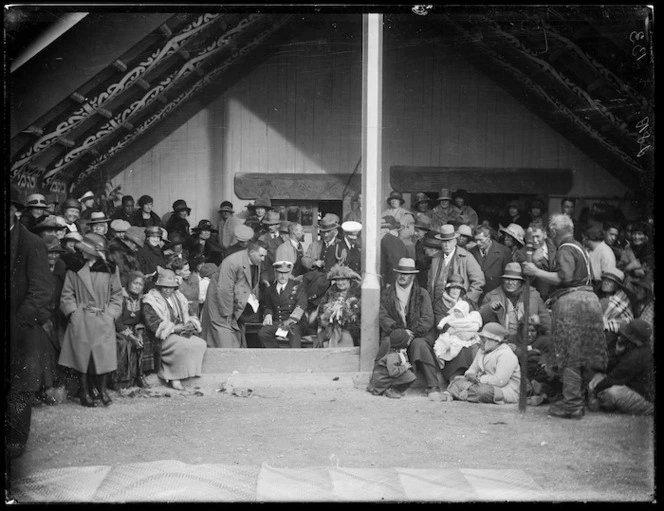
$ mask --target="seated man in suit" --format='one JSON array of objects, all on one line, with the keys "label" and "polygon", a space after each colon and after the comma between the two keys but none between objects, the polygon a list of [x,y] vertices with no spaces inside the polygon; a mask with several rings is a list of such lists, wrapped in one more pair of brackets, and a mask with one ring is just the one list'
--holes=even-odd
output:
[{"label": "seated man in suit", "polygon": [[305,286],[291,277],[293,263],[289,261],[278,261],[273,264],[276,277],[274,284],[265,291],[264,314],[263,325],[258,333],[258,338],[262,346],[266,348],[278,348],[278,338],[288,339],[291,348],[301,348],[302,330],[305,324],[301,320],[307,305],[307,296]]}]

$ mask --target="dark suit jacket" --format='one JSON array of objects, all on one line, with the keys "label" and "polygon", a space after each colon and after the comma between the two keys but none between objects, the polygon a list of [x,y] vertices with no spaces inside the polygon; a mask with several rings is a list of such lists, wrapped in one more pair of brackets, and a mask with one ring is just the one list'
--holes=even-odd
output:
[{"label": "dark suit jacket", "polygon": [[485,285],[480,300],[489,292],[501,285],[501,277],[504,272],[505,266],[512,261],[512,255],[509,248],[493,240],[484,258],[480,254],[479,246],[475,246],[469,250],[478,262],[485,277]]},{"label": "dark suit jacket", "polygon": [[15,392],[37,391],[43,385],[42,374],[46,365],[48,339],[41,325],[48,321],[51,315],[51,303],[55,287],[52,275],[49,268],[46,245],[42,239],[27,230],[21,223],[17,222],[10,234],[9,319],[10,330],[9,349],[9,382],[11,390]]},{"label": "dark suit jacket", "polygon": [[290,318],[298,323],[307,307],[307,295],[305,285],[291,278],[286,285],[280,296],[277,292],[277,283],[274,281],[265,293],[264,315],[272,314],[273,324],[278,325]]}]

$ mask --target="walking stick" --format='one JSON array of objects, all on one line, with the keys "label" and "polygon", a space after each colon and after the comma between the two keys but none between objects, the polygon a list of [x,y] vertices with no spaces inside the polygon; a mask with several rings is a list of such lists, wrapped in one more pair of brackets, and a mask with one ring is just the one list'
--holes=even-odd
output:
[{"label": "walking stick", "polygon": [[[521,354],[520,359],[521,373],[519,403],[518,406],[520,413],[525,413],[527,404],[528,371],[528,346],[529,330],[530,288],[531,276],[524,276],[525,280],[522,292],[522,297],[524,305],[523,332],[521,338]],[[532,244],[526,244],[526,258],[527,262],[532,262],[533,256],[533,249]]]}]

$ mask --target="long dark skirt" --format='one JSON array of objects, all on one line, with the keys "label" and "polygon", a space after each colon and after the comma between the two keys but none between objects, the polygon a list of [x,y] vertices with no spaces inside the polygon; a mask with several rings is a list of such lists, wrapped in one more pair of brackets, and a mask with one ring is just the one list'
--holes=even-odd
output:
[{"label": "long dark skirt", "polygon": [[579,366],[604,372],[608,358],[605,337],[603,329],[602,311],[597,295],[589,288],[582,288],[564,294],[554,302],[552,309],[552,334],[556,357],[556,363],[559,368],[571,366],[575,367]]},{"label": "long dark skirt", "polygon": [[113,379],[115,386],[121,388],[126,388],[134,385],[138,374],[139,365],[141,362],[142,349],[138,350],[130,339],[119,332],[116,337],[117,349],[117,369],[114,374]]}]

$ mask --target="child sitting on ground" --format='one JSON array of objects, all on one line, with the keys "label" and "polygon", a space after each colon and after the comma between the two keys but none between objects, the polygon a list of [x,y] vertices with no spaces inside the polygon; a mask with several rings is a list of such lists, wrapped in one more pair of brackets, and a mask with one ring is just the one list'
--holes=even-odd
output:
[{"label": "child sitting on ground", "polygon": [[441,332],[434,345],[434,352],[441,368],[444,368],[445,362],[453,359],[458,355],[462,348],[471,346],[478,343],[477,333],[480,329],[482,325],[482,319],[480,313],[476,311],[471,312],[469,303],[463,300],[459,300],[445,317],[438,323],[438,328]]},{"label": "child sitting on ground", "polygon": [[367,391],[375,395],[384,395],[390,398],[399,398],[403,396],[407,388],[416,380],[416,376],[411,370],[412,366],[408,360],[407,355],[407,349],[410,339],[409,335],[405,329],[396,329],[390,333],[390,349],[387,354],[375,362],[375,365]]}]

